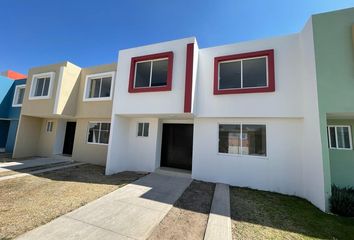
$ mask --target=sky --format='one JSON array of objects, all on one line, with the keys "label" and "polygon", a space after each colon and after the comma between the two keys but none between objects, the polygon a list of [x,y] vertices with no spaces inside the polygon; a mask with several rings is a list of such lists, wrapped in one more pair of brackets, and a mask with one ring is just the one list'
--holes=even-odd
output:
[{"label": "sky", "polygon": [[0,0],[0,72],[9,69],[27,74],[28,70],[33,67],[69,61],[81,67],[86,67],[117,62],[118,50],[187,37],[195,36],[200,48],[209,47],[256,39],[266,38],[299,32],[312,14],[330,11],[354,6],[354,0],[215,0],[84,0]]}]

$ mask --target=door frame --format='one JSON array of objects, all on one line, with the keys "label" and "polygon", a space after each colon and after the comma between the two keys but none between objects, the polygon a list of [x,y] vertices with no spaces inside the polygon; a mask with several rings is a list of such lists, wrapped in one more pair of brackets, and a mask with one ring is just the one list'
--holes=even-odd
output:
[{"label": "door frame", "polygon": [[75,138],[77,127],[77,121],[75,120],[67,120],[65,124],[64,133],[63,143],[62,152],[63,155],[72,155],[72,153],[70,154],[64,153],[65,145],[66,137],[67,135],[66,136],[67,127],[68,123],[75,123],[75,131],[73,135],[72,148],[73,150],[74,148]]}]

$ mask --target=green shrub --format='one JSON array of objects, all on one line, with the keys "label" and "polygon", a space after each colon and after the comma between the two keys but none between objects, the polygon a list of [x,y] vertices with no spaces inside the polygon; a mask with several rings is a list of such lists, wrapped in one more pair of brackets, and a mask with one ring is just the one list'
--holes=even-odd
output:
[{"label": "green shrub", "polygon": [[349,217],[354,217],[354,189],[352,188],[340,188],[334,185],[332,185],[332,195],[330,198],[330,207],[332,212],[339,215]]}]

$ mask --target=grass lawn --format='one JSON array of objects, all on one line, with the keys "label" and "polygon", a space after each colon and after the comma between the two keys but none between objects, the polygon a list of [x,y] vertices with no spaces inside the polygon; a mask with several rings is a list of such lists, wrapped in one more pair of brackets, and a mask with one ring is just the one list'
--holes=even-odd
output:
[{"label": "grass lawn", "polygon": [[354,219],[336,216],[323,213],[307,201],[296,197],[292,197],[275,193],[253,190],[244,188],[230,187],[232,227],[233,239],[354,239]]},{"label": "grass lawn", "polygon": [[137,179],[144,175],[131,172],[127,172],[109,176],[104,176],[104,167],[87,164],[39,174],[2,181],[0,183],[0,239],[11,239],[28,231],[46,223],[58,217],[84,205]]}]

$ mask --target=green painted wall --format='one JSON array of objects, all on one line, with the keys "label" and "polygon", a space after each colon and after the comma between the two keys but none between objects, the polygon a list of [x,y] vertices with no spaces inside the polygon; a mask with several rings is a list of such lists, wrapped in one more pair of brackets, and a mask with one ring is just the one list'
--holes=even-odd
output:
[{"label": "green painted wall", "polygon": [[[354,113],[354,62],[352,36],[352,26],[354,23],[354,8],[342,10],[323,14],[314,15],[312,20],[313,26],[315,52],[317,81],[319,103],[320,123],[322,146],[323,159],[324,163],[325,189],[328,198],[330,194],[331,179],[330,156],[327,141],[327,113]],[[341,163],[350,169],[350,165],[347,162]],[[340,161],[333,160],[336,162],[340,163]],[[331,157],[337,157],[335,154]]]},{"label": "green painted wall", "polygon": [[[354,150],[345,150],[329,149],[329,154],[331,174],[331,178],[332,184],[343,187],[354,186]],[[350,125],[352,130],[354,129],[354,119],[346,120],[333,120],[331,119],[327,121],[328,125]],[[352,131],[352,141],[354,144],[354,136]]]}]

